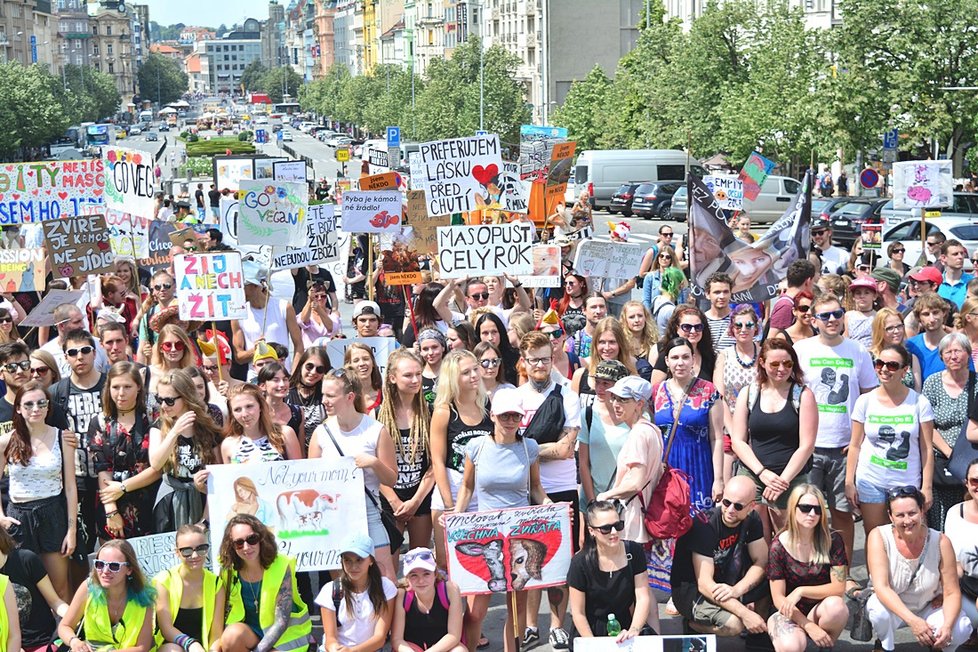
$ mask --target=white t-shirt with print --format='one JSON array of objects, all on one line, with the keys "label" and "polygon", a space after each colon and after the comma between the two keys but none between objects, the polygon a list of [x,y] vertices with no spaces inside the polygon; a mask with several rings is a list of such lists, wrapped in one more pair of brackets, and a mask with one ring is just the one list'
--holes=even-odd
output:
[{"label": "white t-shirt with print", "polygon": [[[340,644],[346,647],[352,647],[363,643],[373,636],[376,623],[376,615],[367,591],[352,594],[353,610],[353,615],[348,610],[345,597],[340,601],[338,615],[337,637]],[[334,582],[328,582],[321,590],[315,600],[316,604],[330,611],[336,611],[332,595]],[[382,577],[382,581],[385,599],[390,600],[397,595],[396,585],[386,577]]]},{"label": "white t-shirt with print", "polygon": [[878,382],[869,353],[861,344],[847,338],[834,347],[821,344],[820,338],[816,336],[795,343],[794,347],[804,374],[805,382],[815,395],[818,409],[818,427],[815,447],[826,448],[841,448],[849,445],[851,437],[851,414],[861,391],[876,387]]},{"label": "white t-shirt with print", "polygon": [[886,489],[906,485],[921,487],[921,466],[919,436],[921,423],[933,422],[934,418],[931,402],[924,396],[911,389],[902,403],[895,407],[883,406],[874,392],[862,395],[857,399],[852,416],[853,421],[864,424],[865,435],[860,450],[855,479]]}]

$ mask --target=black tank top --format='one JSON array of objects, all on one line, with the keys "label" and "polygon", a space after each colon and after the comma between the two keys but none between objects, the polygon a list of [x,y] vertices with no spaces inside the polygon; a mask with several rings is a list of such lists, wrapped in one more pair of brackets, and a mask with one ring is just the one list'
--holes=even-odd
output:
[{"label": "black tank top", "polygon": [[578,393],[582,410],[593,405],[596,398],[596,392],[589,382],[589,370],[585,367],[580,380],[579,389]]},{"label": "black tank top", "polygon": [[436,587],[436,592],[429,612],[425,613],[420,610],[417,596],[415,596],[409,608],[406,612],[403,637],[405,641],[413,644],[425,650],[430,648],[441,640],[448,631],[448,622],[449,612],[442,603]]},{"label": "black tank top", "polygon": [[203,619],[203,608],[180,608],[174,620],[173,625],[176,630],[195,638],[201,634]]},{"label": "black tank top", "polygon": [[464,423],[454,405],[450,409],[450,420],[447,427],[447,453],[446,466],[461,473],[464,469],[465,447],[470,440],[483,435],[491,435],[494,430],[494,425],[489,416],[488,409],[484,411],[482,421],[473,427]]},{"label": "black tank top", "polygon": [[766,413],[760,409],[761,399],[759,395],[756,403],[749,413],[748,422],[749,435],[751,448],[764,467],[779,475],[783,471],[795,450],[799,449],[799,416],[796,412],[791,399],[791,391],[782,409],[775,413]]}]

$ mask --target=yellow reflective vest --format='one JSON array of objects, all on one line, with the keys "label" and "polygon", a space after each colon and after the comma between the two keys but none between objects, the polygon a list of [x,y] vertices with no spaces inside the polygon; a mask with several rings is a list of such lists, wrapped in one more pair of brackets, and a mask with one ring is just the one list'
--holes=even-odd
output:
[{"label": "yellow reflective vest", "polygon": [[[260,594],[259,621],[261,628],[265,630],[272,626],[275,618],[275,606],[277,595],[287,572],[291,578],[293,605],[286,630],[273,646],[277,652],[288,652],[308,647],[310,640],[312,625],[308,609],[299,594],[295,574],[295,561],[286,555],[278,554],[263,576]],[[241,582],[237,571],[231,571],[230,612],[227,622],[244,621],[244,607],[241,595]]]},{"label": "yellow reflective vest", "polygon": [[[10,624],[6,610],[5,605],[0,604],[0,652],[7,652],[7,643],[9,635],[9,628]],[[10,584],[9,578],[5,575],[0,575],[0,600],[2,600],[7,588]]]},{"label": "yellow reflective vest", "polygon": [[148,609],[152,609],[153,605],[141,606],[134,600],[130,599],[126,604],[123,615],[118,624],[113,627],[109,615],[107,603],[103,601],[96,602],[90,593],[86,599],[84,613],[84,639],[94,648],[107,646],[113,649],[136,647],[146,614]]},{"label": "yellow reflective vest", "polygon": [[[223,583],[219,577],[205,568],[203,574],[202,630],[198,632],[183,632],[198,640],[205,649],[210,649],[211,639],[211,632],[215,614],[216,598],[218,591],[223,590]],[[177,565],[156,575],[153,581],[157,587],[165,588],[167,592],[171,617],[175,619],[179,611],[182,598],[183,580],[179,572],[181,565]],[[158,648],[165,642],[162,633],[157,623],[156,640]]]}]

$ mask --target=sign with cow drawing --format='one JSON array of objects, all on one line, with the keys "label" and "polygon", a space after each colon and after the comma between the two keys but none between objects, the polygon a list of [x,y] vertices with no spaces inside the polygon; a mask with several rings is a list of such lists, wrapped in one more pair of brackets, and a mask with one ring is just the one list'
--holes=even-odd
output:
[{"label": "sign with cow drawing", "polygon": [[356,532],[367,535],[365,500],[362,469],[357,468],[353,457],[336,457],[327,459],[301,460],[248,464],[209,465],[208,502],[211,526],[211,549],[214,554],[219,550],[226,523],[235,514],[253,514],[273,531],[282,551],[296,559],[298,571],[340,569],[340,548],[347,537]]},{"label": "sign with cow drawing", "polygon": [[545,505],[480,512],[444,515],[450,576],[458,585],[463,595],[482,594],[542,588],[564,584],[572,555],[570,519],[570,506],[566,502]]}]

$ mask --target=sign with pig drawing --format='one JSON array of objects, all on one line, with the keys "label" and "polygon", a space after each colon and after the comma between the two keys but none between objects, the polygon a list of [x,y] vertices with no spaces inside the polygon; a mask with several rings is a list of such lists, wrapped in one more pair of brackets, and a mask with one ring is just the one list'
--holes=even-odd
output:
[{"label": "sign with pig drawing", "polygon": [[482,594],[543,588],[565,584],[572,554],[569,503],[552,504],[472,513],[445,514],[445,523],[450,577],[459,587],[463,595]]}]

